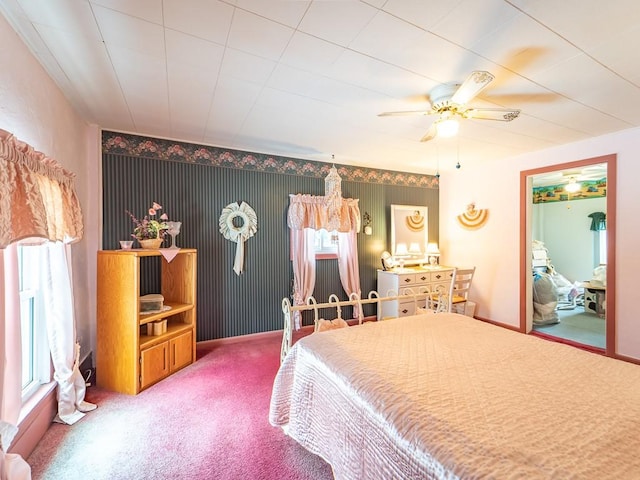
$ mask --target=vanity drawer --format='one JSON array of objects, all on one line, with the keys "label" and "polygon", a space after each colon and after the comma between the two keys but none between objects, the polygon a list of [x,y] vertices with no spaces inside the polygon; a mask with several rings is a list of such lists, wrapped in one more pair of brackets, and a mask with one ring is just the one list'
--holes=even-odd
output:
[{"label": "vanity drawer", "polygon": [[398,277],[398,286],[400,290],[401,290],[406,287],[410,287],[416,284],[416,274],[399,274]]},{"label": "vanity drawer", "polygon": [[429,274],[430,276],[430,282],[432,283],[445,282],[446,284],[451,277],[453,273],[452,271],[442,271],[440,272],[433,272]]},{"label": "vanity drawer", "polygon": [[431,281],[431,277],[434,273],[422,272],[420,273],[416,273],[415,276],[415,283],[418,284],[425,284],[430,282]]},{"label": "vanity drawer", "polygon": [[419,307],[423,307],[425,303],[425,292],[433,293],[439,290],[447,291],[448,285],[453,273],[453,267],[440,267],[436,270],[427,268],[404,269],[393,271],[378,270],[378,291],[381,297],[399,295],[413,294],[417,296],[416,301],[404,299],[387,301],[382,303],[377,313],[378,320],[390,318],[394,318],[415,315],[416,302]]},{"label": "vanity drawer", "polygon": [[408,302],[405,302],[399,303],[398,310],[398,315],[399,317],[403,317],[410,316],[415,314],[415,303],[412,301]]}]

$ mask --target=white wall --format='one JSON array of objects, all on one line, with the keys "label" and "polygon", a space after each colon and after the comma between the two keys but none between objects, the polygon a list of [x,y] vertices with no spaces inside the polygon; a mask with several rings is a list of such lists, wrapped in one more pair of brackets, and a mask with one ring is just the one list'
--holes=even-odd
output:
[{"label": "white wall", "polygon": [[86,124],[66,100],[59,89],[40,65],[1,14],[0,16],[0,87],[0,128],[14,134],[17,138],[58,161],[66,169],[76,174],[75,184],[84,217],[85,232],[84,239],[72,246],[77,336],[81,343],[81,358],[91,351],[95,333],[95,304],[96,260],[101,220],[99,202],[101,180],[98,175],[99,169],[99,130]]},{"label": "white wall", "polygon": [[[617,154],[617,170],[616,295],[616,311],[617,323],[616,354],[640,359],[640,327],[635,279],[640,268],[640,256],[637,252],[637,240],[640,236],[640,224],[634,220],[640,200],[640,190],[636,184],[640,174],[640,163],[637,159],[637,153],[640,149],[640,129],[636,128],[504,160],[466,167],[462,158],[462,169],[441,175],[440,200],[440,244],[443,263],[453,265],[477,265],[477,270],[470,297],[478,303],[477,315],[514,327],[519,327],[519,205],[520,171],[610,154]],[[464,230],[457,224],[456,215],[462,213],[470,201],[476,201],[476,208],[487,208],[490,212],[487,224],[481,229],[470,231]]]},{"label": "white wall", "polygon": [[592,219],[587,216],[594,212],[606,212],[606,197],[588,198],[577,200],[534,204],[532,209],[533,231],[532,238],[543,242],[548,250],[550,259],[557,272],[567,278],[571,283],[589,280],[593,275],[594,268],[598,266],[598,260],[594,254],[596,243],[595,239],[598,233],[590,230]]}]

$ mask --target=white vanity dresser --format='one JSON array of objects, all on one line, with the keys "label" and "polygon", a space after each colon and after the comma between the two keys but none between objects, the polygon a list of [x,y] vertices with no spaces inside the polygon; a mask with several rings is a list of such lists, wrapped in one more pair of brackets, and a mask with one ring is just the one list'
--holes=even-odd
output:
[{"label": "white vanity dresser", "polygon": [[[386,296],[391,292],[402,295],[405,288],[411,288],[414,293],[435,291],[440,287],[447,289],[455,267],[434,265],[436,266],[419,266],[377,271],[377,291],[380,296]],[[393,301],[383,302],[377,313],[377,320],[414,315],[415,311],[415,304],[413,300],[399,302],[401,301]]]}]

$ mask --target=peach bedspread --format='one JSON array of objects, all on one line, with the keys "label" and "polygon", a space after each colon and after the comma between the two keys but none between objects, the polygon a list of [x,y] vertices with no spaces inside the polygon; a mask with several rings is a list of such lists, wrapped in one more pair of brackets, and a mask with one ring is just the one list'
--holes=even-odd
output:
[{"label": "peach bedspread", "polygon": [[298,341],[283,362],[274,381],[269,418],[272,425],[282,426],[293,439],[331,464],[336,479],[550,479],[640,479],[640,367],[561,344],[549,342],[459,315],[445,313],[402,318],[313,334]]}]

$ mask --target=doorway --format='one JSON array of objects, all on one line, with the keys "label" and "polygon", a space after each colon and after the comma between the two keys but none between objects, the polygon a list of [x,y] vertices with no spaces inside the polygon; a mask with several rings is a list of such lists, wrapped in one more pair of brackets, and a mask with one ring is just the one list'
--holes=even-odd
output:
[{"label": "doorway", "polygon": [[[535,182],[540,183],[540,180],[558,178],[568,182],[569,178],[563,175],[579,172],[596,171],[599,164],[606,169],[606,230],[602,239],[606,242],[606,254],[602,256],[606,259],[606,296],[604,302],[605,341],[604,350],[609,357],[615,353],[615,235],[616,215],[615,194],[616,172],[616,154],[548,166],[521,172],[520,185],[521,192],[520,237],[520,331],[530,334],[534,327],[533,288],[535,271],[532,260],[532,243],[534,228],[533,222],[534,218],[533,186]],[[572,250],[566,245],[561,245],[556,252],[562,260]],[[572,231],[568,231],[565,238],[571,238]],[[553,337],[552,329],[549,329],[549,335]],[[560,263],[569,266],[571,262]],[[585,276],[584,272],[575,275]],[[584,311],[582,305],[579,310]]]}]

